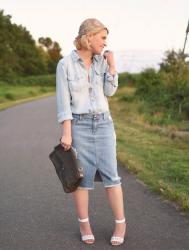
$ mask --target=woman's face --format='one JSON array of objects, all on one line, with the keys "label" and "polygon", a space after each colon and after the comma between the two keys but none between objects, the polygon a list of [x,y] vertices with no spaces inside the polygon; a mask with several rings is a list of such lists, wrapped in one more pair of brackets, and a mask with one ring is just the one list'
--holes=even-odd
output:
[{"label": "woman's face", "polygon": [[107,47],[107,41],[106,43],[107,35],[108,35],[107,30],[104,29],[102,30],[96,34],[91,37],[90,40],[91,45],[90,47],[93,54],[101,54],[101,53],[103,50],[106,45]]}]

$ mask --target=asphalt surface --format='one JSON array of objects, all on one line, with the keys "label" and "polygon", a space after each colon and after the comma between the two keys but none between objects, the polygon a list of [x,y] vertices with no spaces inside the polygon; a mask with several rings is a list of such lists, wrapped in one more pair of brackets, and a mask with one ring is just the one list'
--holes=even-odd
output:
[{"label": "asphalt surface", "polygon": [[[48,155],[55,144],[56,146],[61,134],[61,126],[57,123],[55,97],[54,96],[12,107],[0,112],[0,250],[58,250],[63,249],[67,250],[92,249],[107,250],[116,248],[111,246],[109,242],[114,226],[113,215],[108,203],[105,191],[102,183],[95,183],[95,189],[90,192],[90,202],[89,209],[91,224],[96,240],[96,244],[88,246],[81,242],[77,218],[73,201],[72,194],[68,194],[64,193],[53,166],[48,157]],[[131,250],[185,250],[189,249],[189,216],[177,210],[173,204],[150,192],[148,188],[139,181],[123,167],[119,167],[118,171],[122,179],[122,184],[124,195],[125,211],[128,225],[127,228],[127,237],[124,244],[117,248]]]}]

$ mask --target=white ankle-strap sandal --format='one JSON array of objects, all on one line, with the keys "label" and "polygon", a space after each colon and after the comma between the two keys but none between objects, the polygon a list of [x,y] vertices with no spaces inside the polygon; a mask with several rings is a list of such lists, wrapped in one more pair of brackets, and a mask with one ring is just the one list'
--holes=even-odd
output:
[{"label": "white ankle-strap sandal", "polygon": [[[94,235],[93,234],[87,235],[82,235],[81,231],[80,230],[81,236],[82,241],[86,243],[87,244],[93,244],[95,240]],[[89,218],[82,219],[78,218],[78,221],[81,222],[88,222],[89,220]],[[91,241],[88,241],[89,240]]]},{"label": "white ankle-strap sandal", "polygon": [[[111,243],[114,247],[115,246],[123,244],[124,240],[124,237],[121,237],[113,235],[111,238]],[[115,220],[116,223],[125,223],[125,218],[121,220]],[[125,231],[124,229],[124,233],[125,235]],[[115,242],[117,243],[112,243]]]}]

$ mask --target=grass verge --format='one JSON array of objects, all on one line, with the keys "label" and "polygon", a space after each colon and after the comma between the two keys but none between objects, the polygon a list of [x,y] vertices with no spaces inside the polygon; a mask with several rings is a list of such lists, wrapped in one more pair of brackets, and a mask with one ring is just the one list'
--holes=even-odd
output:
[{"label": "grass verge", "polygon": [[[150,189],[177,203],[180,209],[189,212],[189,143],[179,139],[180,138],[171,138],[155,131],[149,124],[145,124],[145,114],[143,115],[137,112],[137,111],[141,104],[138,100],[134,102],[130,101],[133,92],[133,88],[123,87],[117,91],[116,95],[110,98],[109,102],[113,117],[117,136],[117,150],[118,162],[122,165],[126,166],[132,172],[136,174],[138,178],[148,185]],[[128,97],[128,101],[123,100],[123,95]]]},{"label": "grass verge", "polygon": [[30,101],[44,97],[45,97],[56,94],[55,93],[55,87],[53,86],[29,86],[15,85],[11,86],[7,85],[0,85],[0,110],[6,109],[6,108],[17,105],[24,102]]}]

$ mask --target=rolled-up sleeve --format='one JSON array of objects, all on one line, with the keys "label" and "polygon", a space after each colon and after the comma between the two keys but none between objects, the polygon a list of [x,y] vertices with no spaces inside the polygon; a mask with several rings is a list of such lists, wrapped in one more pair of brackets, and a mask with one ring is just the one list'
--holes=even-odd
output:
[{"label": "rolled-up sleeve", "polygon": [[110,96],[114,95],[118,87],[118,74],[117,71],[114,75],[110,74],[108,70],[110,69],[108,68],[110,67],[106,66],[106,70],[104,80],[104,93],[106,96]]},{"label": "rolled-up sleeve", "polygon": [[58,62],[56,70],[56,97],[57,109],[57,113],[58,123],[63,124],[61,123],[65,120],[71,120],[73,119],[70,104],[70,100],[71,98],[68,84],[66,71],[64,59],[62,59]]}]

